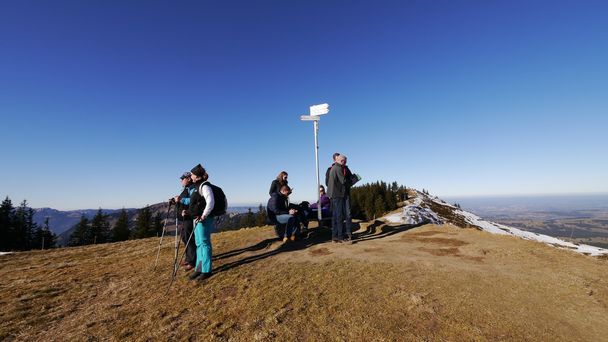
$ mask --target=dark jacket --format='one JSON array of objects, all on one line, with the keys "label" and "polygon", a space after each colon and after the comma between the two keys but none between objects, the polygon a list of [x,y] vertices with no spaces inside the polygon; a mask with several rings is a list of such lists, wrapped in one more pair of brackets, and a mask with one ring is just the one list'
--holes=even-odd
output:
[{"label": "dark jacket", "polygon": [[328,187],[329,185],[329,176],[331,169],[336,163],[334,163],[329,167],[328,167],[326,172],[325,179],[325,186]]},{"label": "dark jacket", "polygon": [[276,215],[289,214],[288,198],[280,193],[276,192],[271,195],[271,197],[268,201],[267,206],[267,211],[268,217],[271,222],[276,223]]},{"label": "dark jacket", "polygon": [[351,185],[350,177],[351,176],[347,177],[348,174],[352,174],[349,169],[345,166],[344,169],[339,163],[334,163],[330,170],[328,177],[328,185],[327,193],[330,198],[341,198],[348,197],[350,193],[350,189]]},{"label": "dark jacket", "polygon": [[202,180],[198,182],[191,185],[193,186],[189,189],[190,195],[190,201],[187,213],[192,217],[200,217],[202,214],[206,206],[206,202],[202,194],[198,190],[203,182]]},{"label": "dark jacket", "polygon": [[[325,183],[326,187],[329,186],[329,177],[330,171],[333,166],[334,165],[338,164],[336,163],[335,163],[331,166],[327,168],[325,178]],[[343,166],[346,168],[346,176],[349,181],[352,177],[352,173],[348,167],[347,165]]]},{"label": "dark jacket", "polygon": [[[279,193],[282,185],[280,183],[276,178],[275,180],[273,180],[270,187],[269,194],[270,195],[272,196],[273,193]],[[285,181],[284,185],[288,185],[288,181]]]},{"label": "dark jacket", "polygon": [[273,193],[271,197],[268,202],[268,208],[277,215],[288,214],[289,214],[289,209],[288,198],[282,194],[280,193]]},{"label": "dark jacket", "polygon": [[344,166],[345,172],[346,182],[347,182],[349,189],[353,186],[352,181],[353,175],[351,171],[347,165]]}]

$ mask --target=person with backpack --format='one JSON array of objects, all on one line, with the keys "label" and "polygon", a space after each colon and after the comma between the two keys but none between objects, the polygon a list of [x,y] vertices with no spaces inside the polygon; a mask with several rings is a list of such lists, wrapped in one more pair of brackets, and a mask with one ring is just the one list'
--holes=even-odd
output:
[{"label": "person with backpack", "polygon": [[191,190],[189,207],[187,213],[193,218],[196,249],[196,264],[194,273],[188,277],[192,280],[199,278],[204,279],[209,278],[212,274],[212,255],[211,232],[215,230],[215,217],[211,215],[215,205],[215,199],[212,187],[207,180],[209,176],[204,168],[198,163],[191,171],[191,179],[194,184]]},{"label": "person with backpack", "polygon": [[288,185],[288,175],[286,171],[281,171],[276,178],[271,182],[270,191],[269,189],[269,194],[271,197],[273,193],[279,193],[280,190],[282,186],[287,185]]},{"label": "person with backpack", "polygon": [[[196,264],[196,250],[195,241],[191,237],[193,229],[193,222],[191,217],[178,215],[178,219],[182,224],[181,237],[186,249],[185,258],[182,265],[185,271],[189,271],[193,269]],[[172,199],[176,206],[176,212],[181,213],[187,208],[189,207],[190,201],[190,195],[193,185],[190,172],[184,172],[180,178],[181,185],[183,186],[183,190],[181,194]]]}]

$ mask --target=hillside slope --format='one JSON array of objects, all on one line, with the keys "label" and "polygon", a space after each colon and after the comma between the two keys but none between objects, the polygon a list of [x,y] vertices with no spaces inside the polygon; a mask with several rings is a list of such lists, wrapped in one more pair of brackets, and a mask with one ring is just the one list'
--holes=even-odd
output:
[{"label": "hillside slope", "polygon": [[386,223],[379,220],[360,224],[356,243],[352,245],[330,243],[329,231],[312,229],[307,239],[284,245],[274,239],[271,226],[213,234],[215,276],[202,282],[189,282],[181,270],[171,290],[166,294],[174,252],[172,240],[164,240],[158,270],[152,271],[158,240],[154,238],[113,244],[0,255],[0,340],[168,340],[442,340],[549,340],[553,341],[602,340],[608,335],[608,261],[604,258],[591,257],[532,241],[444,224],[411,225]]},{"label": "hillside slope", "polygon": [[554,237],[538,233],[528,231],[485,220],[476,215],[449,204],[437,197],[433,197],[422,193],[411,188],[408,192],[409,199],[403,203],[403,209],[395,212],[384,217],[385,220],[393,223],[410,224],[435,223],[437,224],[450,223],[463,228],[474,228],[495,234],[516,236],[528,240],[536,241],[544,243],[560,248],[568,249],[582,254],[603,257],[608,257],[608,249],[579,243],[570,242]]}]

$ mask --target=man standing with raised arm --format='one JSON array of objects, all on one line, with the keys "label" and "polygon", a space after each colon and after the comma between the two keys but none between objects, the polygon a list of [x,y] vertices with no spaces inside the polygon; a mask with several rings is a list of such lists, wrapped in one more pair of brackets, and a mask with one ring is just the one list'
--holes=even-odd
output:
[{"label": "man standing with raised arm", "polygon": [[345,241],[352,243],[352,235],[350,217],[350,208],[345,207],[351,203],[349,199],[351,186],[350,171],[346,166],[347,157],[344,155],[339,155],[330,170],[328,177],[328,194],[331,200],[332,216],[332,242],[342,242],[345,234]]}]

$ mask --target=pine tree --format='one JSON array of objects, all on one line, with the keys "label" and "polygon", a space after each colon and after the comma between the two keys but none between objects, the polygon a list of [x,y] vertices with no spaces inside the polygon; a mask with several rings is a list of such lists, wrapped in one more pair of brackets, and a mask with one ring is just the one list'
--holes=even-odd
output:
[{"label": "pine tree", "polygon": [[408,195],[407,188],[404,186],[400,186],[398,190],[399,197],[401,201],[404,201],[408,199]]},{"label": "pine tree", "polygon": [[394,181],[391,186],[391,192],[396,193],[398,192],[399,188],[398,183],[395,181]]},{"label": "pine tree", "polygon": [[375,201],[374,202],[374,209],[373,207],[374,213],[374,217],[380,217],[387,211],[386,208],[386,204],[381,197],[376,197]]},{"label": "pine tree", "polygon": [[113,227],[111,233],[111,241],[114,242],[120,241],[124,241],[128,239],[130,234],[129,221],[127,211],[123,208],[120,213],[117,221]]},{"label": "pine tree", "polygon": [[16,209],[13,221],[14,225],[14,248],[18,250],[30,250],[32,246],[33,233],[37,227],[37,224],[33,221],[34,210],[27,207],[27,201],[23,200],[19,207]]},{"label": "pine tree", "polygon": [[[43,231],[43,227],[37,226],[35,230],[32,233],[31,245],[32,249],[44,249],[43,243],[43,239],[44,239],[42,231]],[[48,224],[48,216],[45,220],[45,224]]]},{"label": "pine tree", "polygon": [[68,243],[68,246],[79,246],[88,244],[93,243],[87,240],[87,237],[89,229],[89,221],[83,213],[79,222],[73,227],[75,228],[73,232],[70,236]]},{"label": "pine tree", "polygon": [[49,217],[46,217],[44,223],[44,227],[37,227],[33,233],[32,246],[33,249],[47,249],[56,247],[56,235],[50,230],[49,223]]},{"label": "pine tree", "polygon": [[244,227],[251,227],[255,226],[256,223],[255,216],[253,213],[251,208],[248,208],[248,212],[241,218],[241,226]]},{"label": "pine tree", "polygon": [[263,226],[267,224],[267,216],[266,211],[262,205],[260,204],[258,208],[258,212],[256,214],[255,221],[255,225],[258,226]]},{"label": "pine tree", "polygon": [[393,210],[397,208],[397,203],[396,194],[392,191],[392,187],[388,187],[388,185],[386,186],[384,197],[387,211],[388,210],[389,211]]},{"label": "pine tree", "polygon": [[160,236],[163,230],[163,221],[161,212],[157,212],[154,218],[153,230],[150,232],[149,236]]},{"label": "pine tree", "polygon": [[89,232],[87,238],[90,242],[95,244],[108,242],[110,230],[108,219],[107,215],[103,214],[102,208],[99,208],[96,214],[91,221]]},{"label": "pine tree", "polygon": [[148,237],[151,230],[153,230],[152,225],[152,218],[149,206],[147,206],[139,210],[137,218],[134,229],[132,232],[132,238],[136,238],[135,239]]},{"label": "pine tree", "polygon": [[13,249],[14,233],[13,220],[14,212],[14,208],[11,201],[8,196],[7,196],[0,206],[0,251],[7,251]]},{"label": "pine tree", "polygon": [[56,246],[57,238],[56,234],[51,231],[49,224],[49,220],[48,216],[45,220],[45,224],[43,229],[42,230],[42,248],[45,249],[55,248]]}]

